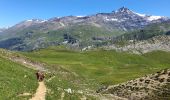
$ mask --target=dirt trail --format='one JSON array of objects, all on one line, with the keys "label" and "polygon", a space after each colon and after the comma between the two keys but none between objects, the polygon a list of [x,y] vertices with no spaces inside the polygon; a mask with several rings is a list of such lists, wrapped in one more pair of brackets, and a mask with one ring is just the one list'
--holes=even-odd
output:
[{"label": "dirt trail", "polygon": [[[16,58],[12,60],[16,62],[17,62],[25,66],[26,67],[34,69],[34,70],[47,71],[44,67],[43,64],[32,62],[23,58]],[[45,85],[44,81],[40,82],[39,81],[39,85],[37,89],[35,94],[34,95],[30,100],[45,100],[46,92],[47,89]]]},{"label": "dirt trail", "polygon": [[84,97],[80,98],[80,100],[87,100],[86,96],[82,96]]},{"label": "dirt trail", "polygon": [[61,100],[64,100],[65,94],[65,92],[62,92],[61,96]]},{"label": "dirt trail", "polygon": [[42,63],[34,62],[25,58],[19,57],[15,57],[17,58],[11,58],[9,59],[15,62],[19,63],[25,66],[26,67],[36,70],[44,71],[48,71],[47,70]]},{"label": "dirt trail", "polygon": [[39,82],[39,86],[36,91],[36,92],[32,98],[29,100],[45,100],[46,90],[47,90],[45,85],[43,81],[41,82]]}]

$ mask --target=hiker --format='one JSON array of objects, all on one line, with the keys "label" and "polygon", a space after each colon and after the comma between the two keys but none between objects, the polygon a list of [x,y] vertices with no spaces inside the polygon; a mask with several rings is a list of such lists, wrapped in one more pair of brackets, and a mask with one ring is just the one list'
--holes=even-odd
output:
[{"label": "hiker", "polygon": [[45,76],[43,72],[37,71],[36,74],[37,80],[41,82],[42,81],[44,80]]}]

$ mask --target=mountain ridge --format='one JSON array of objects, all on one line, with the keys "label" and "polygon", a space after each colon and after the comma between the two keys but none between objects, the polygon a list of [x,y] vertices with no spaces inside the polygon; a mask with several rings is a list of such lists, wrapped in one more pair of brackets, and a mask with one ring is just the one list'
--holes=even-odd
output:
[{"label": "mountain ridge", "polygon": [[[98,13],[90,15],[80,16],[74,16],[74,15],[59,17],[53,17],[46,20],[40,19],[30,19],[20,22],[17,24],[15,25],[17,25],[28,22],[31,23],[29,22],[36,23],[43,23],[47,22],[58,21],[66,19],[68,22],[69,20],[70,19],[74,20],[79,19],[87,19],[94,16],[99,16],[103,14],[103,15],[107,15],[122,14],[135,14],[141,17],[146,17],[146,20],[150,21],[161,20],[159,19],[163,20],[167,20],[170,18],[163,16],[156,16],[144,14],[137,13],[133,11],[132,11],[129,9],[125,7],[122,7],[118,9],[118,10],[110,12],[111,13]],[[111,18],[110,21],[116,21],[118,20],[113,20]],[[107,21],[109,21],[109,19],[106,18]]]},{"label": "mountain ridge", "polygon": [[129,8],[122,7],[116,11],[109,13],[98,13],[93,15],[87,16],[67,16],[59,18],[57,17],[52,18],[48,20],[35,19],[27,20],[21,22],[13,26],[2,32],[1,33],[0,43],[0,47],[5,48],[12,50],[22,50],[24,51],[37,49],[41,48],[45,48],[49,46],[66,44],[70,47],[82,49],[82,48],[95,45],[95,46],[99,46],[105,44],[106,44],[110,41],[113,41],[114,38],[123,34],[134,31],[143,29],[144,28],[151,24],[160,24],[168,21],[170,19],[166,17],[156,16],[142,15],[134,12],[128,9]]}]

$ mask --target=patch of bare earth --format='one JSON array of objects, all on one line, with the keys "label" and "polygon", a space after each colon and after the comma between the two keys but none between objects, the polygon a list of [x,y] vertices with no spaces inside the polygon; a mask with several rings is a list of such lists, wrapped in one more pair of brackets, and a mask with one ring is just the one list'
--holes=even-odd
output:
[{"label": "patch of bare earth", "polygon": [[31,96],[33,94],[29,93],[23,93],[18,95],[19,97],[26,96]]}]

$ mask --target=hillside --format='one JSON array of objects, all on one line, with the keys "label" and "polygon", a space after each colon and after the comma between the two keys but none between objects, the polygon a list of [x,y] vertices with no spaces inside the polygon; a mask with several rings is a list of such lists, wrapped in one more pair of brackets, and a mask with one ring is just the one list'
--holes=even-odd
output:
[{"label": "hillside", "polygon": [[169,44],[170,40],[170,36],[168,35],[158,35],[160,36],[155,36],[151,38],[144,40],[140,40],[136,41],[134,40],[130,40],[120,41],[115,44],[104,46],[100,47],[107,50],[113,50],[111,49],[122,52],[123,51],[130,52],[128,53],[143,54],[149,52],[160,50],[161,51],[170,51],[170,44],[169,46],[170,42]]},{"label": "hillside", "polygon": [[170,49],[169,43],[170,39],[169,33],[170,29],[170,22],[168,21],[163,23],[157,24],[153,24],[149,25],[146,27],[140,30],[134,30],[136,31],[126,33],[116,37],[111,41],[110,42],[109,44],[101,46],[101,48],[109,50],[113,49],[119,51],[127,51],[129,52],[138,54],[145,53],[158,50],[169,51]]},{"label": "hillside", "polygon": [[142,29],[131,31],[125,34],[122,34],[122,35],[115,38],[116,41],[120,40],[119,41],[134,40],[136,41],[141,40],[146,40],[155,36],[162,35],[169,35],[170,27],[170,22],[168,19],[168,21],[160,23],[156,23],[148,25]]},{"label": "hillside", "polygon": [[125,98],[127,98],[129,100],[154,100],[169,100],[170,96],[170,69],[165,69],[163,70],[153,74],[148,75],[144,77],[136,78],[138,79],[132,80],[127,82],[112,86],[109,86],[104,89],[104,88],[99,90],[98,92],[107,93],[105,94],[109,93]]},{"label": "hillside", "polygon": [[26,67],[14,62],[10,61],[10,60],[5,58],[4,56],[4,52],[6,56],[6,51],[4,50],[0,50],[0,83],[0,99],[3,100],[26,100],[32,96],[32,95],[35,91],[37,87],[37,82],[35,76],[35,71],[27,68]]},{"label": "hillside", "polygon": [[[18,33],[21,35],[14,35],[16,36],[11,38],[7,37],[10,39],[2,40],[0,43],[0,47],[12,50],[27,51],[33,50],[41,48],[45,48],[49,46],[56,45],[69,45],[80,49],[87,46],[94,44],[100,43],[106,41],[107,41],[111,38],[110,37],[119,35],[123,33],[123,32],[117,30],[113,31],[109,31],[103,28],[99,28],[95,26],[85,25],[75,25],[75,26],[59,29],[55,31],[50,30],[47,32],[44,31],[44,32],[35,31],[31,29],[28,31],[24,30],[24,32]],[[1,38],[3,39],[6,38],[2,36]]]}]

